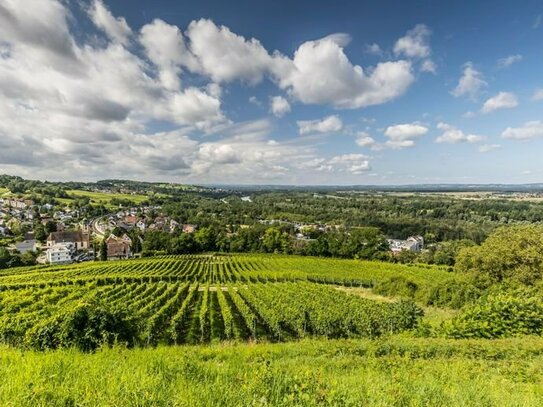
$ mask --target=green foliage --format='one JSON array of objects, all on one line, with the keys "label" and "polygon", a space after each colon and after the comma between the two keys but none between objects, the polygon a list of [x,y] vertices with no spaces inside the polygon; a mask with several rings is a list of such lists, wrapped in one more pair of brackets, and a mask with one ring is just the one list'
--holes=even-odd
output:
[{"label": "green foliage", "polygon": [[499,338],[523,335],[543,335],[543,297],[531,295],[525,291],[515,291],[488,295],[473,305],[466,308],[456,317],[445,326],[445,334],[451,338]]},{"label": "green foliage", "polygon": [[530,285],[542,279],[543,261],[543,225],[524,225],[497,229],[481,246],[466,248],[460,251],[455,268],[459,272],[474,274],[480,286],[484,287],[504,281],[515,281]]},{"label": "green foliage", "polygon": [[86,352],[92,351],[103,345],[112,345],[117,342],[133,347],[136,336],[136,324],[133,318],[129,317],[122,308],[110,309],[96,303],[81,303],[71,309],[67,309],[35,325],[26,333],[25,340],[26,345],[35,349],[42,350],[73,347]]}]

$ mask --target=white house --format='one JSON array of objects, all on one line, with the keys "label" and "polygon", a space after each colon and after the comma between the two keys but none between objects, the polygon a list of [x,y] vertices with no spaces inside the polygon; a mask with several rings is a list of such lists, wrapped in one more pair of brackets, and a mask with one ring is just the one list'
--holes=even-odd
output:
[{"label": "white house", "polygon": [[73,257],[75,253],[75,244],[67,242],[68,243],[61,243],[55,244],[48,248],[46,252],[46,258],[48,263],[53,264],[68,264],[73,262]]},{"label": "white house", "polygon": [[395,239],[389,239],[387,240],[389,244],[391,250],[395,255],[403,250],[418,252],[424,248],[424,240],[422,236],[412,236],[405,240]]}]

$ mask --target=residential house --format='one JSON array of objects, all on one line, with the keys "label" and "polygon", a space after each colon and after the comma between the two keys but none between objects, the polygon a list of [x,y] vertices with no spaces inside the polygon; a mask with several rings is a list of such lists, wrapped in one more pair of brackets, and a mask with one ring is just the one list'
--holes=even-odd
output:
[{"label": "residential house", "polygon": [[55,232],[51,233],[47,239],[47,247],[51,247],[59,243],[73,243],[76,250],[88,250],[90,247],[90,236],[89,232],[85,232],[81,230],[76,231],[69,231]]},{"label": "residential house", "polygon": [[396,254],[404,250],[416,252],[421,251],[424,247],[424,240],[422,236],[412,236],[405,240],[397,239],[389,239],[387,240],[389,244],[391,251]]},{"label": "residential house", "polygon": [[106,239],[107,252],[107,256],[108,260],[123,259],[128,258],[132,256],[131,249],[132,241],[126,234],[121,237],[118,237],[112,234]]},{"label": "residential house", "polygon": [[67,264],[72,263],[76,251],[75,244],[70,242],[63,243],[57,243],[49,247],[46,252],[46,258],[48,263],[53,264]]}]

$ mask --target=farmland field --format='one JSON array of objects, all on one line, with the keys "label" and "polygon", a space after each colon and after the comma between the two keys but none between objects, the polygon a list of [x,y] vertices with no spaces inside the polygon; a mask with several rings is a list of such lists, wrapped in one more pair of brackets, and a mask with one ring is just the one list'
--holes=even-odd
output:
[{"label": "farmland field", "polygon": [[129,194],[113,193],[93,192],[82,190],[66,190],[68,195],[75,198],[80,197],[86,197],[90,199],[92,204],[109,204],[112,199],[120,199],[129,200],[138,204],[142,203],[149,198],[145,195]]}]

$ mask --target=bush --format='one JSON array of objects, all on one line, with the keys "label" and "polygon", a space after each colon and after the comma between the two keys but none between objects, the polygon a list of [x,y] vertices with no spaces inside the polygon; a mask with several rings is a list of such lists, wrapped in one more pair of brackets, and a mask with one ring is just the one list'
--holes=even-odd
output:
[{"label": "bush", "polygon": [[454,338],[499,338],[523,335],[543,335],[543,302],[541,296],[529,296],[527,291],[518,291],[511,293],[492,294],[480,300],[472,306],[467,308],[444,327],[446,336]]},{"label": "bush", "polygon": [[388,279],[380,281],[374,286],[373,291],[380,295],[391,296],[395,296],[407,298],[414,298],[418,290],[418,285],[414,282],[402,276],[394,276]]},{"label": "bush", "polygon": [[126,312],[119,309],[111,310],[99,304],[89,303],[81,303],[74,308],[52,317],[34,326],[26,333],[25,342],[27,346],[40,350],[74,347],[85,352],[90,352],[103,345],[112,345],[116,343],[121,343],[129,347],[134,345],[137,332],[137,325],[135,320],[127,316]]},{"label": "bush", "polygon": [[447,307],[455,309],[458,309],[469,303],[476,301],[481,295],[481,291],[476,287],[472,281],[468,280],[454,279],[456,280],[449,280],[429,288],[425,300],[426,305],[431,305],[439,307]]}]

